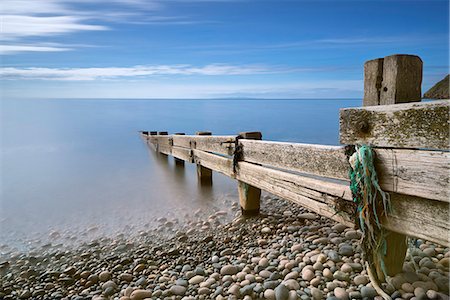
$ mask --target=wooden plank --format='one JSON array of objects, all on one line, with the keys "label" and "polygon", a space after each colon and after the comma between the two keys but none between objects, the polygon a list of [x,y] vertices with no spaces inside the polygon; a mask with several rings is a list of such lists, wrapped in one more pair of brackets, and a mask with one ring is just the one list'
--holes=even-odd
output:
[{"label": "wooden plank", "polygon": [[375,149],[376,155],[376,167],[380,181],[381,188],[386,191],[417,196],[425,198],[443,201],[450,202],[450,152],[410,150],[402,149]]},{"label": "wooden plank", "polygon": [[172,153],[172,147],[163,145],[158,145],[157,149],[159,153],[161,153],[167,155],[171,155]]},{"label": "wooden plank", "polygon": [[[246,162],[238,162],[239,167],[236,179],[269,192],[280,197],[297,203],[323,216],[327,217],[351,227],[353,227],[353,223],[351,215],[353,214],[353,202],[346,200],[339,197],[330,195],[326,193],[313,190],[301,185],[302,181],[304,177],[294,174],[272,169]],[[347,186],[343,185],[339,188],[333,183],[324,182],[322,189],[325,189],[328,184],[335,190],[339,189],[349,197],[349,191]]]},{"label": "wooden plank", "polygon": [[447,247],[450,247],[449,235],[450,231],[450,204],[447,202],[435,201],[413,196],[409,196],[391,193],[391,201],[393,210],[393,214],[381,221],[383,224],[389,230],[424,239],[440,244]]},{"label": "wooden plank", "polygon": [[199,150],[195,149],[192,150],[193,156],[193,160],[195,163],[207,168],[223,174],[230,177],[234,178],[233,165],[233,160],[229,158]]},{"label": "wooden plank", "polygon": [[243,147],[243,161],[251,162],[289,170],[312,174],[327,177],[348,180],[348,171],[350,167],[346,156],[344,147],[338,146],[331,146],[304,144],[266,141],[238,140]]},{"label": "wooden plank", "polygon": [[234,152],[234,147],[236,136],[187,136],[173,136],[173,145],[176,146],[200,150],[231,156]]},{"label": "wooden plank", "polygon": [[373,106],[361,108],[348,108],[340,110],[340,142],[343,144],[366,144],[379,147],[400,148],[418,148],[450,150],[449,127],[450,123],[449,118],[449,108],[450,100],[442,100],[422,103],[412,103],[391,105]]},{"label": "wooden plank", "polygon": [[193,163],[192,153],[191,149],[184,148],[180,147],[173,146],[171,155],[178,159],[192,163]]}]

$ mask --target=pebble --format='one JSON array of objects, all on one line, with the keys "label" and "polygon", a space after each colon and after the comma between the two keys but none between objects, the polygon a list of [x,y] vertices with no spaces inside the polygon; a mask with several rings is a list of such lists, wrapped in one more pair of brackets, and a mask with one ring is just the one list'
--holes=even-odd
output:
[{"label": "pebble", "polygon": [[338,287],[334,289],[334,294],[338,299],[343,300],[348,300],[349,298],[349,296],[347,292],[344,288]]},{"label": "pebble", "polygon": [[378,294],[374,288],[366,286],[365,286],[361,288],[361,296],[363,297],[372,298],[378,295]]},{"label": "pebble", "polygon": [[289,298],[289,289],[283,284],[279,284],[275,289],[275,296],[276,300],[288,300]]},{"label": "pebble", "polygon": [[237,267],[233,265],[226,265],[221,268],[220,273],[222,275],[235,275],[238,271]]}]

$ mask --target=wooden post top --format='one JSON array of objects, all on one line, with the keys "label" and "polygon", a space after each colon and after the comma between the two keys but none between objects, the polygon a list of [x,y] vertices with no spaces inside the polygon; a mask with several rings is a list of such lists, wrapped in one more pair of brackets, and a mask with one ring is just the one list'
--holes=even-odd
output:
[{"label": "wooden post top", "polygon": [[262,133],[260,132],[254,131],[256,132],[243,132],[239,133],[239,136],[244,139],[245,139],[262,140]]},{"label": "wooden post top", "polygon": [[381,58],[373,59],[364,63],[364,93],[363,106],[386,105],[399,103],[416,102],[422,99],[421,90],[423,67],[423,63],[419,56],[406,54],[396,54]]},{"label": "wooden post top", "polygon": [[207,136],[212,135],[212,133],[208,131],[200,131],[196,132],[196,135],[203,135]]},{"label": "wooden post top", "polygon": [[159,134],[157,135],[168,135],[168,132],[166,131],[162,131],[157,133]]}]

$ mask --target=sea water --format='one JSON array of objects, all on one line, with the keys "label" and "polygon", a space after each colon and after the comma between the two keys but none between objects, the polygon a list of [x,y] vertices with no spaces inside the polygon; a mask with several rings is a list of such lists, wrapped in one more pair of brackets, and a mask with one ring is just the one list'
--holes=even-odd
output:
[{"label": "sea water", "polygon": [[68,231],[75,235],[92,227],[102,235],[136,230],[145,226],[154,226],[157,218],[165,216],[182,220],[197,211],[208,213],[236,201],[236,182],[215,172],[213,186],[209,188],[198,187],[194,165],[188,164],[181,170],[174,165],[172,158],[162,160],[149,150],[139,135],[139,130],[194,133],[198,131],[208,131],[220,135],[230,135],[245,131],[261,131],[265,140],[338,145],[339,108],[361,106],[361,100],[326,99],[276,100],[125,100],[90,99],[14,100],[2,99],[1,104],[1,157],[0,244],[22,244],[44,239],[53,232]]}]

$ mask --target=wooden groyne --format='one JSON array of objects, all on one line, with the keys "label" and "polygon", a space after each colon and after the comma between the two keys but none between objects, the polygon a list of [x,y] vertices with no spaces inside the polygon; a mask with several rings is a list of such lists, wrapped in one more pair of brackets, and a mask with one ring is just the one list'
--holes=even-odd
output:
[{"label": "wooden groyne", "polygon": [[[259,212],[261,190],[299,204],[319,214],[354,228],[357,222],[354,199],[349,186],[349,157],[354,151],[354,145],[370,145],[375,153],[375,167],[381,188],[389,194],[393,212],[379,220],[388,233],[385,257],[388,275],[394,275],[401,270],[406,251],[406,236],[424,239],[449,247],[450,221],[449,213],[450,203],[449,100],[420,103],[421,96],[422,62],[417,56],[405,55],[395,55],[365,62],[364,107],[340,109],[340,142],[345,146],[332,146],[268,141],[262,140],[261,132],[245,132],[233,135],[215,136],[208,132],[199,132],[195,135],[170,134],[166,132],[144,131],[140,134],[151,147],[161,154],[173,156],[178,163],[183,162],[196,163],[199,181],[206,184],[212,184],[212,170],[237,180],[240,204],[243,214],[255,214]],[[378,278],[383,279],[383,275],[378,268]]]}]

